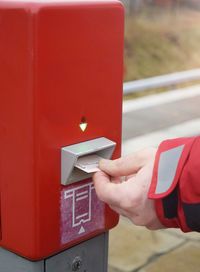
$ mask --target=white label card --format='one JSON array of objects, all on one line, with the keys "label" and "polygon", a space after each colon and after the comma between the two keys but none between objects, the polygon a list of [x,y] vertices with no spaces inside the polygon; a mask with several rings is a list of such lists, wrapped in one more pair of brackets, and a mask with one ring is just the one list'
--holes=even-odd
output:
[{"label": "white label card", "polygon": [[75,163],[75,167],[76,167],[83,171],[87,173],[93,173],[101,170],[98,168],[99,162],[99,161],[103,158],[97,155],[93,154],[94,155],[89,155],[82,157],[81,157],[78,159],[76,165]]}]

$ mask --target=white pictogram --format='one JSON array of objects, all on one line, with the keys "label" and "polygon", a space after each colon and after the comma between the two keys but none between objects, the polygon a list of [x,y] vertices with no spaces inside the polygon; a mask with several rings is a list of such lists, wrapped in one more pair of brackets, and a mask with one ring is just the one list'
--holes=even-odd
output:
[{"label": "white pictogram", "polygon": [[85,230],[83,226],[82,225],[78,233],[79,234],[81,234],[85,232]]},{"label": "white pictogram", "polygon": [[79,234],[81,234],[85,232],[85,230],[83,226],[82,225],[87,222],[91,221],[91,204],[92,199],[91,198],[92,194],[92,190],[94,190],[94,186],[93,183],[88,183],[88,184],[65,191],[65,193],[64,198],[67,199],[72,198],[72,226],[73,228],[78,226],[82,226],[81,227],[78,233]]}]

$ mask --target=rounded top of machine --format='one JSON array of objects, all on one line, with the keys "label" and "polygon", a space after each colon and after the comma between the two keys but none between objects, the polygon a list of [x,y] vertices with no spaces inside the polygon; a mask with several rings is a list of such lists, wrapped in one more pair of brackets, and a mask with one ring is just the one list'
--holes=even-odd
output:
[{"label": "rounded top of machine", "polygon": [[34,11],[39,9],[43,7],[54,6],[74,6],[81,5],[85,6],[96,5],[103,5],[118,4],[122,5],[122,3],[118,0],[1,0],[0,3],[0,8],[12,8],[10,7],[18,8],[22,8],[29,9]]},{"label": "rounded top of machine", "polygon": [[1,0],[0,4],[8,4],[10,3],[21,4],[25,3],[23,4],[30,3],[28,4],[35,3],[42,4],[46,3],[53,4],[58,4],[62,3],[71,4],[79,3],[84,4],[94,4],[101,3],[105,4],[108,3],[112,3],[121,2],[118,0]]}]

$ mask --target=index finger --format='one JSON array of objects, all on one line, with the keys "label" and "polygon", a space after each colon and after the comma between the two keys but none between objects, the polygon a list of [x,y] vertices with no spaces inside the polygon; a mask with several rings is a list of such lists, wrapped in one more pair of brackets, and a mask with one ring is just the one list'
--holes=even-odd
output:
[{"label": "index finger", "polygon": [[115,183],[112,183],[109,176],[105,173],[101,171],[100,171],[98,172],[97,172],[93,175],[93,179],[96,192],[98,197],[101,201],[105,202],[110,205],[119,205],[120,201],[121,201],[120,192],[120,185]]},{"label": "index finger", "polygon": [[99,167],[101,170],[114,177],[124,176],[128,176],[136,173],[146,164],[148,160],[154,156],[155,156],[155,149],[150,148],[144,150],[138,151],[125,157],[120,158],[115,160],[109,160],[101,159],[99,163]]}]

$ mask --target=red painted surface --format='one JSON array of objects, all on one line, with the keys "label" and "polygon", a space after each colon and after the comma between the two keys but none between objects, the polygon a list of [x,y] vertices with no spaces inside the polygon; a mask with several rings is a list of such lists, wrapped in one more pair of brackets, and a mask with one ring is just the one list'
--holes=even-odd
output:
[{"label": "red painted surface", "polygon": [[[104,136],[118,143],[113,158],[120,156],[121,130],[121,116],[123,60],[123,9],[119,1],[68,1],[56,4],[31,2],[5,1],[0,1],[0,151],[1,226],[2,232],[1,246],[33,260],[44,258],[96,235],[115,226],[118,221],[118,216],[107,207],[104,211],[104,226],[65,244],[61,244],[61,204],[60,197],[62,190],[68,188],[60,185],[61,147]],[[86,118],[89,126],[84,133],[80,130],[79,125],[82,117]]]}]

